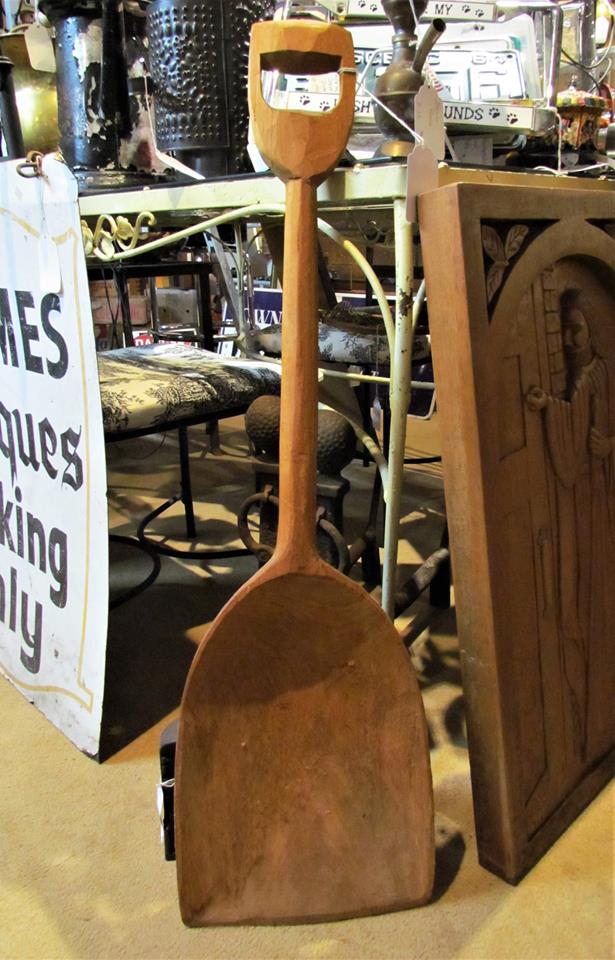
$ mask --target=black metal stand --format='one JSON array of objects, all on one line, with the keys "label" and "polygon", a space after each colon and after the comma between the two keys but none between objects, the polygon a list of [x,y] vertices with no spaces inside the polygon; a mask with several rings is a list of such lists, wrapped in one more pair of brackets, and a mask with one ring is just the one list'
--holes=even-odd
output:
[{"label": "black metal stand", "polygon": [[[214,351],[215,345],[210,300],[209,276],[212,272],[212,265],[207,261],[149,261],[139,260],[138,263],[122,263],[120,267],[113,265],[88,265],[88,279],[93,280],[113,280],[117,286],[125,342],[126,346],[134,346],[134,341],[130,316],[130,306],[127,285],[128,279],[182,276],[195,276],[197,281],[197,299],[199,311],[199,334],[196,339],[203,348]],[[172,341],[176,338],[173,333],[165,333],[164,338]],[[154,333],[161,335],[157,327],[157,321],[154,317]],[[182,334],[180,340],[190,339]]]},{"label": "black metal stand", "polygon": [[140,543],[161,554],[178,558],[201,559],[224,559],[245,555],[250,552],[245,548],[220,548],[212,547],[200,549],[187,549],[170,547],[152,538],[146,531],[150,523],[179,501],[183,504],[185,517],[186,539],[193,540],[197,537],[197,533],[194,512],[190,471],[188,434],[186,425],[177,426],[180,451],[180,492],[149,513],[139,524],[137,530],[137,538]]},{"label": "black metal stand", "polygon": [[124,545],[137,547],[141,549],[149,556],[152,561],[152,569],[145,579],[135,586],[127,590],[109,602],[109,610],[114,609],[143,592],[148,587],[154,583],[161,569],[161,561],[157,551],[151,548],[149,544],[142,542],[135,538],[116,534],[109,534],[109,542],[120,543]]}]

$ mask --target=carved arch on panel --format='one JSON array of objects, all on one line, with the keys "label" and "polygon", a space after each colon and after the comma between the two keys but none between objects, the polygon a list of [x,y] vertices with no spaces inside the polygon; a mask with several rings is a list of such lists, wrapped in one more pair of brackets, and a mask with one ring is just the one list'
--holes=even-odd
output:
[{"label": "carved arch on panel", "polygon": [[491,318],[491,325],[495,330],[506,317],[512,316],[519,306],[521,300],[530,285],[547,269],[563,258],[570,257],[589,259],[595,261],[602,270],[612,274],[611,280],[615,283],[615,240],[598,227],[593,226],[582,217],[562,220],[546,229],[530,243],[512,269],[506,279]]}]

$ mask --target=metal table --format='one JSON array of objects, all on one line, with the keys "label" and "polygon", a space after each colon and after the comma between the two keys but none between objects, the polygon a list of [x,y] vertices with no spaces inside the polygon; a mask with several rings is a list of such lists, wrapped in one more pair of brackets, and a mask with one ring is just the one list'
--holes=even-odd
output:
[{"label": "metal table", "polygon": [[[386,162],[374,164],[358,164],[336,170],[318,190],[318,214],[345,236],[365,239],[377,233],[384,234],[395,247],[396,300],[394,341],[391,345],[390,395],[391,411],[390,441],[384,489],[387,507],[384,540],[382,606],[393,617],[407,413],[411,394],[412,307],[414,266],[412,237],[413,228],[405,216],[407,175],[405,164]],[[284,185],[271,175],[251,174],[236,178],[223,178],[178,185],[160,184],[84,193],[79,202],[82,217],[92,223],[103,214],[133,218],[146,211],[155,215],[157,228],[177,230],[220,213],[244,207],[262,208],[263,213],[284,203]],[[515,185],[551,187],[557,189],[615,190],[615,181],[581,179],[555,175],[451,167],[441,163],[439,173],[439,186],[454,182],[484,182]],[[250,218],[258,219],[258,209]]]}]

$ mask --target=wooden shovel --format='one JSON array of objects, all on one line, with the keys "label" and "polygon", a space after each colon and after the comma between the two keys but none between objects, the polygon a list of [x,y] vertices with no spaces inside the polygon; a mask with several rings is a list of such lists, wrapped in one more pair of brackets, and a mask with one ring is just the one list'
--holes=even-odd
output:
[{"label": "wooden shovel", "polygon": [[[316,921],[402,909],[428,900],[432,887],[434,861],[433,802],[425,719],[416,677],[399,635],[380,607],[357,585],[320,560],[315,547],[317,383],[316,187],[336,164],[346,144],[354,110],[354,59],[350,35],[339,26],[295,20],[254,25],[250,53],[250,106],[257,146],[276,174],[286,182],[282,401],[280,436],[280,516],[276,550],[271,560],[223,608],[200,646],[189,673],[181,707],[176,776],[176,847],[180,907],[187,925]],[[335,109],[323,114],[278,110],[266,105],[261,90],[262,68],[298,74],[331,72],[340,69],[341,96]]]}]

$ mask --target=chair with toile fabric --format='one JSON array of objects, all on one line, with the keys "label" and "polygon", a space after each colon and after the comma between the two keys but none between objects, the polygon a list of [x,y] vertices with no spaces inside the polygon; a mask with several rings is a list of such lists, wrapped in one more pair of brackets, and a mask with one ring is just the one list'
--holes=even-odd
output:
[{"label": "chair with toile fabric", "polygon": [[222,358],[217,354],[191,346],[159,343],[148,346],[126,348],[98,353],[99,381],[106,443],[110,443],[153,434],[177,431],[179,444],[179,492],[151,511],[139,522],[135,538],[113,537],[124,542],[137,543],[152,557],[154,568],[144,582],[114,603],[122,602],[152,583],[160,568],[159,554],[194,559],[222,559],[246,554],[246,549],[213,546],[202,549],[182,549],[161,542],[148,534],[147,529],[154,520],[180,500],[184,510],[186,539],[193,541],[197,535],[194,513],[190,469],[188,429],[193,426],[236,416],[245,412],[254,399],[262,395],[279,393],[280,378],[277,366],[272,362],[234,358]]}]

